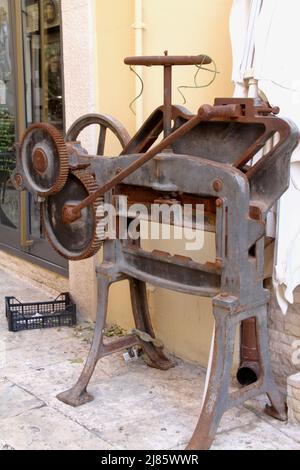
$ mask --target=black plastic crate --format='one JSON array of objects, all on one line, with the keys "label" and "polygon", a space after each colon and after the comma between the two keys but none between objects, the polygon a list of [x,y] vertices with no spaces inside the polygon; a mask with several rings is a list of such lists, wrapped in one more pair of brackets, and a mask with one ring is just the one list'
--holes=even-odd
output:
[{"label": "black plastic crate", "polygon": [[54,301],[48,302],[22,303],[14,297],[5,297],[6,311],[6,316],[8,321],[9,331],[16,332],[24,330],[42,329],[46,328],[61,327],[68,327],[76,325],[76,305],[71,300],[69,293],[62,293]]}]

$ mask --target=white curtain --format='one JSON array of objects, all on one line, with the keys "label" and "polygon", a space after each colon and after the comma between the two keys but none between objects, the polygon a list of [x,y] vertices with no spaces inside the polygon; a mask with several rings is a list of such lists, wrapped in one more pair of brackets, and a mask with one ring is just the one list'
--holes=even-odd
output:
[{"label": "white curtain", "polygon": [[[258,87],[267,97],[270,103],[281,107],[281,115],[290,118],[300,127],[300,56],[297,49],[300,42],[300,0],[234,0],[232,9],[230,25],[233,51],[233,80],[236,85],[235,96],[250,96],[245,79],[251,76],[257,81]],[[300,146],[292,155],[290,188],[281,199],[277,208],[277,224],[274,275],[274,285],[276,290],[278,301],[283,313],[287,312],[289,303],[294,303],[293,292],[300,283],[300,217],[297,212],[300,205]]]}]

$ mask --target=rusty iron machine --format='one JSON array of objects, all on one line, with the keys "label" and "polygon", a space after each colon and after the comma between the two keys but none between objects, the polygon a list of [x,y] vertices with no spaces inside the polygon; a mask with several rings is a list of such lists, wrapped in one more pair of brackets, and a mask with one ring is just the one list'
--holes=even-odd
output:
[{"label": "rusty iron machine", "polygon": [[[146,283],[184,293],[212,298],[215,330],[206,388],[199,421],[187,449],[209,449],[223,414],[229,409],[263,393],[267,393],[270,403],[265,409],[269,414],[281,420],[286,420],[286,405],[275,383],[271,369],[268,346],[267,311],[269,295],[263,284],[266,217],[270,209],[288,187],[290,157],[299,140],[298,130],[293,123],[276,116],[279,110],[258,99],[216,99],[214,106],[202,105],[195,116],[183,107],[172,105],[172,66],[210,64],[211,58],[204,56],[165,56],[125,58],[128,65],[159,66],[164,67],[164,105],[154,111],[132,139],[117,119],[104,115],[87,115],[75,122],[64,139],[54,127],[44,123],[34,124],[26,131],[18,150],[18,162],[13,177],[16,188],[32,192],[41,203],[44,229],[50,243],[65,258],[76,261],[94,256],[103,245],[103,262],[97,269],[99,288],[99,307],[92,346],[82,374],[74,387],[57,397],[66,404],[79,407],[93,398],[86,390],[98,360],[103,356],[139,345],[143,348],[150,366],[165,370],[175,365],[166,356],[160,343],[155,337],[148,309]],[[138,203],[150,204],[156,201],[201,204],[205,206],[205,230],[216,232],[216,263],[200,264],[186,257],[155,251],[151,253],[143,250],[137,240],[107,239],[105,235],[103,202],[113,203],[118,195],[127,195],[129,204]],[[125,279],[129,280],[136,331],[107,345],[103,340],[110,285]],[[241,367],[239,371],[242,387],[232,392],[230,388],[236,328],[242,324]],[[78,140],[81,132],[91,124],[98,124],[100,128],[97,156],[88,155]],[[124,149],[119,156],[108,158],[104,156],[107,130],[113,131]],[[252,159],[275,134],[278,143],[253,164]],[[252,371],[256,379],[245,380],[245,371]],[[163,140],[158,139],[163,131]]]}]

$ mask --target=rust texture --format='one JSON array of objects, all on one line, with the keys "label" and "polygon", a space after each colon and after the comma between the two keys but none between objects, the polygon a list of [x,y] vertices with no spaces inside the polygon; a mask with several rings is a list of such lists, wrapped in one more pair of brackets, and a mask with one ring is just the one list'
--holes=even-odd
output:
[{"label": "rust texture", "polygon": [[47,170],[48,166],[48,161],[46,153],[41,149],[37,149],[33,154],[32,160],[33,162],[33,166],[36,171],[40,173],[44,173]]},{"label": "rust texture", "polygon": [[[79,406],[93,400],[87,389],[97,363],[103,356],[138,345],[145,351],[148,365],[164,370],[174,366],[155,337],[150,315],[146,291],[146,283],[187,294],[212,298],[215,327],[211,360],[207,375],[207,385],[197,426],[188,446],[189,450],[209,448],[213,441],[223,414],[229,409],[261,394],[267,394],[270,402],[265,411],[277,419],[286,420],[285,403],[274,381],[269,355],[267,318],[269,294],[263,285],[266,236],[265,229],[268,212],[288,187],[290,158],[299,141],[299,131],[292,122],[278,117],[279,109],[257,99],[216,98],[214,106],[203,104],[195,116],[184,107],[172,105],[172,66],[210,64],[211,58],[204,56],[170,56],[167,52],[162,56],[126,58],[125,63],[131,65],[162,66],[164,74],[163,105],[156,109],[132,138],[120,122],[108,115],[87,115],[76,121],[69,131],[64,141],[57,130],[47,124],[35,124],[28,129],[18,149],[17,167],[13,177],[15,185],[43,198],[43,220],[48,239],[58,253],[70,260],[81,260],[94,255],[103,245],[103,262],[97,269],[99,303],[93,343],[81,376],[72,388],[57,397],[71,406]],[[216,260],[212,263],[199,263],[186,256],[173,255],[163,251],[145,252],[138,240],[123,239],[118,231],[116,240],[105,236],[104,202],[114,203],[117,209],[118,196],[127,196],[129,210],[135,203],[142,203],[149,207],[153,204],[191,204],[194,219],[196,204],[204,204],[204,230],[216,233]],[[111,284],[128,279],[136,328],[126,337],[108,344],[103,339]],[[230,389],[231,374],[237,327],[241,328],[241,362],[237,377],[243,387],[233,393]],[[93,124],[99,126],[99,135],[96,154],[89,154],[80,144],[80,133]],[[122,152],[113,158],[105,157],[105,146],[108,132],[112,132],[121,144]],[[276,134],[276,145],[253,164],[253,159]],[[116,217],[117,221],[125,218],[126,228],[131,219],[118,211]],[[163,140],[156,143],[163,131]]]}]

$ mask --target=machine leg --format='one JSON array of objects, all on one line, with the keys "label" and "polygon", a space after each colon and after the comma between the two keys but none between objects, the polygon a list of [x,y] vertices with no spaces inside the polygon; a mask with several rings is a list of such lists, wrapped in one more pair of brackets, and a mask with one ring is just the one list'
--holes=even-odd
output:
[{"label": "machine leg", "polygon": [[229,313],[215,309],[214,313],[215,317],[215,334],[213,340],[213,351],[211,361],[211,365],[207,372],[207,385],[203,400],[202,408],[199,420],[191,440],[186,450],[208,450],[213,442],[219,424],[224,413],[227,411],[231,376],[236,329],[236,325]]},{"label": "machine leg", "polygon": [[[135,321],[136,328],[147,333],[154,338],[155,336],[150,317],[146,289],[146,284],[142,281],[132,278],[130,282],[131,297],[133,313]],[[151,367],[163,370],[167,370],[174,366],[174,363],[166,357],[162,350],[151,343],[143,342],[143,348],[148,357],[147,364]]]},{"label": "machine leg", "polygon": [[[236,328],[236,322],[230,313],[225,313],[216,309],[214,313],[216,322],[213,352],[211,366],[211,370],[208,370],[208,383],[203,401],[203,404],[199,420],[191,440],[187,448],[189,450],[205,450],[209,449],[214,439],[219,424],[223,415],[230,406],[235,406],[229,389],[230,386]],[[261,368],[261,377],[262,383],[261,387],[257,388],[257,395],[266,392],[271,402],[271,406],[267,406],[266,413],[273,417],[283,421],[287,420],[287,412],[285,403],[274,380],[270,361],[269,352],[267,318],[267,305],[260,308],[256,314],[252,313],[256,318],[258,343]]]},{"label": "machine leg", "polygon": [[267,308],[265,305],[257,318],[257,332],[259,347],[260,361],[264,376],[267,390],[267,394],[271,403],[271,406],[267,405],[265,411],[269,415],[279,420],[283,421],[287,421],[287,407],[275,381],[271,367],[269,351],[267,316]]},{"label": "machine leg", "polygon": [[98,309],[93,341],[85,366],[79,379],[75,385],[69,390],[58,395],[57,398],[63,402],[74,407],[80,406],[93,400],[93,397],[86,390],[100,356],[101,349],[103,342],[103,331],[105,327],[107,313],[108,295],[110,285],[105,277],[100,277],[98,289]]}]

